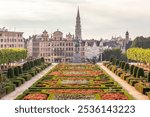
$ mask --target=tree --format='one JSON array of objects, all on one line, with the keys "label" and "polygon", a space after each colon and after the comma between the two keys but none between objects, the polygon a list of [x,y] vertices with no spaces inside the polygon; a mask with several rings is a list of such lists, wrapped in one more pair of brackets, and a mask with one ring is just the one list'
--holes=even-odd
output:
[{"label": "tree", "polygon": [[150,49],[135,48],[134,48],[131,48],[127,50],[127,55],[128,59],[140,62],[145,63],[150,63]]},{"label": "tree", "polygon": [[144,48],[145,49],[150,48],[150,37],[144,38],[146,37],[140,36],[142,37],[138,37],[133,41],[132,46],[134,48]]},{"label": "tree", "polygon": [[103,57],[102,59],[108,61],[111,59],[109,58],[117,58],[115,59],[126,61],[126,59],[124,58],[128,58],[124,56],[126,56],[126,54],[123,54],[120,49],[106,49],[108,50],[104,50],[103,54],[102,58]]},{"label": "tree", "polygon": [[16,48],[10,48],[8,49],[0,49],[0,64],[8,63],[21,60],[21,59],[25,59],[27,56],[27,50],[26,49]]}]

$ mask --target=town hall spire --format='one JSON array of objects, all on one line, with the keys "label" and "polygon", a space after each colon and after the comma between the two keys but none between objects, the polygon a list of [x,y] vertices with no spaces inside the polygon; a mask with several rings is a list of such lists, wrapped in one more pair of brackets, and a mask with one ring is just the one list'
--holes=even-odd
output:
[{"label": "town hall spire", "polygon": [[81,34],[82,36],[81,31],[81,22],[80,15],[79,6],[78,8],[76,20],[75,33],[75,39],[78,40],[82,40],[82,37]]}]

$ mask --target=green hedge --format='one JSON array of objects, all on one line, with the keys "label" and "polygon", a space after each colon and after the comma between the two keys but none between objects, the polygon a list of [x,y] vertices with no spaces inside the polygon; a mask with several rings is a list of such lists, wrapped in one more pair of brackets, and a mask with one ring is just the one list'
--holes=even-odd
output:
[{"label": "green hedge", "polygon": [[12,92],[13,90],[14,92],[13,86],[6,86],[5,88],[6,90],[6,94],[8,94]]}]

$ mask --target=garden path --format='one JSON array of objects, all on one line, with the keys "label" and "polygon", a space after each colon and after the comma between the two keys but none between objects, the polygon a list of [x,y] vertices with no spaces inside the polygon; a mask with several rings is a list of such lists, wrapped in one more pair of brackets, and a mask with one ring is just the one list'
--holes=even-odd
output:
[{"label": "garden path", "polygon": [[126,81],[123,80],[111,71],[107,68],[101,63],[96,63],[107,73],[117,82],[126,90],[127,90],[129,94],[133,96],[135,99],[140,100],[148,100],[149,99],[148,96],[146,96],[136,90],[133,86],[129,85]]},{"label": "garden path", "polygon": [[14,91],[7,95],[0,99],[3,100],[12,100],[16,98],[17,96],[21,94],[27,89],[34,83],[42,77],[51,69],[58,64],[56,63],[51,63],[53,64],[41,72],[39,73],[30,80],[26,82],[19,87],[16,88],[15,91]]}]

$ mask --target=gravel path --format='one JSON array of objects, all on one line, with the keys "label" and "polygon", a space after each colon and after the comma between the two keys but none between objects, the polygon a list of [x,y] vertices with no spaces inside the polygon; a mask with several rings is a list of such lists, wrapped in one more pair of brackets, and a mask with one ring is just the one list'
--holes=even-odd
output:
[{"label": "gravel path", "polygon": [[122,79],[112,72],[101,63],[98,63],[99,66],[105,71],[117,82],[126,90],[127,90],[129,94],[133,96],[135,99],[140,100],[149,100],[148,96],[146,96],[136,90],[133,86],[129,85],[126,81],[122,80]]},{"label": "gravel path", "polygon": [[34,83],[42,77],[51,69],[56,65],[57,65],[57,63],[53,63],[53,64],[44,70],[39,73],[30,80],[26,82],[19,87],[16,88],[15,91],[14,91],[0,99],[3,100],[12,100],[16,98],[17,96],[21,94],[27,89],[31,86],[32,86],[33,82]]}]

